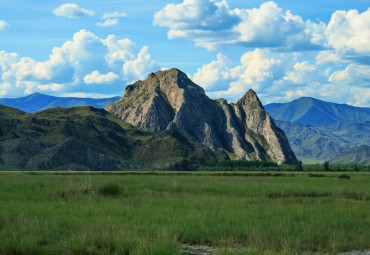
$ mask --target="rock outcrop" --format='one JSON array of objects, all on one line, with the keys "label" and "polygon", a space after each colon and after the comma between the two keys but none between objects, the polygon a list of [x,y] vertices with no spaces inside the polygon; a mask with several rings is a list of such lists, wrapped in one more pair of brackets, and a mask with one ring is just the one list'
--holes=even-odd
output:
[{"label": "rock outcrop", "polygon": [[149,132],[160,132],[164,130],[175,130],[187,138],[194,138],[213,150],[225,150],[231,158],[254,160],[268,160],[283,164],[296,163],[297,160],[289,145],[285,133],[277,127],[271,117],[265,110],[254,91],[250,90],[235,104],[229,103],[224,99],[213,100],[209,99],[202,88],[190,80],[184,73],[177,69],[173,69],[150,74],[146,80],[138,81],[131,85],[127,86],[124,96],[117,101],[108,105],[106,110],[136,127]]}]

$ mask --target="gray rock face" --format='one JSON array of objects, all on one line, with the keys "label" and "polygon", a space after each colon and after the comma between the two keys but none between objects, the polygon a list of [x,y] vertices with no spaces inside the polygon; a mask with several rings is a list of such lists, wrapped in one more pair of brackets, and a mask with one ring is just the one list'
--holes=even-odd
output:
[{"label": "gray rock face", "polygon": [[176,130],[187,138],[193,137],[205,145],[214,150],[222,149],[228,152],[231,158],[254,160],[270,160],[281,164],[298,162],[290,147],[284,132],[276,126],[270,115],[266,112],[254,91],[250,90],[235,104],[230,104],[224,99],[212,100],[207,97],[203,89],[191,81],[184,73],[177,69],[172,69],[150,74],[145,81],[138,81],[131,85],[127,86],[124,96],[116,102],[110,104],[106,107],[107,111],[143,130],[153,132],[160,132],[167,129]]}]

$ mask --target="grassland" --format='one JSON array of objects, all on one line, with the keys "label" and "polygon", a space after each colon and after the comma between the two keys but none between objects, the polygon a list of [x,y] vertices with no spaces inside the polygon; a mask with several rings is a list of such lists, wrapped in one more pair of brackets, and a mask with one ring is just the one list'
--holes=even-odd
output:
[{"label": "grassland", "polygon": [[168,173],[164,172],[142,173],[76,173],[28,172],[0,172],[0,254],[178,254],[179,244],[201,244],[217,248],[217,254],[287,254],[323,252],[334,254],[341,251],[370,250],[370,173],[344,173],[348,177],[343,179],[343,173],[221,173]]}]

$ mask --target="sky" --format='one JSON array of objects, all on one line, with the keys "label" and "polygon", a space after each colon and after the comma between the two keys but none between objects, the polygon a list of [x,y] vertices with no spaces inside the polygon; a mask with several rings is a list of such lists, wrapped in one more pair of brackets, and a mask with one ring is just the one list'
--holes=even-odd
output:
[{"label": "sky", "polygon": [[176,67],[183,71],[196,83],[204,88],[210,98],[224,98],[235,103],[249,89],[255,90],[263,103],[286,102],[302,97],[313,97],[327,101],[365,107],[370,107],[370,0],[315,0],[307,1],[277,0],[273,1],[253,0],[91,0],[67,1],[31,0],[0,0],[0,97],[20,97],[36,92],[58,96],[103,97],[124,95],[125,86],[139,79],[144,80],[149,73]]}]

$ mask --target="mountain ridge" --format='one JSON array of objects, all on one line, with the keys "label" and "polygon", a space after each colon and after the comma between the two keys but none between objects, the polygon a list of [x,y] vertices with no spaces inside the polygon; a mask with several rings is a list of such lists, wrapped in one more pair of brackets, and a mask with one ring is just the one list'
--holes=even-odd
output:
[{"label": "mountain ridge", "polygon": [[357,121],[370,121],[370,108],[366,107],[359,107],[343,104],[332,103],[309,97],[302,97],[287,103],[277,103],[267,104],[265,107],[274,119],[307,125],[315,126],[350,120]]},{"label": "mountain ridge", "polygon": [[203,89],[192,81],[180,70],[174,68],[169,70],[152,73],[143,81],[138,81],[126,87],[125,94],[117,101],[108,105],[105,109],[116,116],[143,130],[150,132],[160,132],[164,130],[176,130],[186,138],[194,138],[213,150],[223,149],[239,158],[249,160],[270,160],[280,163],[297,163],[294,153],[291,150],[289,144],[283,131],[276,126],[270,115],[266,112],[254,91],[250,90],[235,104],[229,103],[224,99],[212,100],[208,98]]}]

